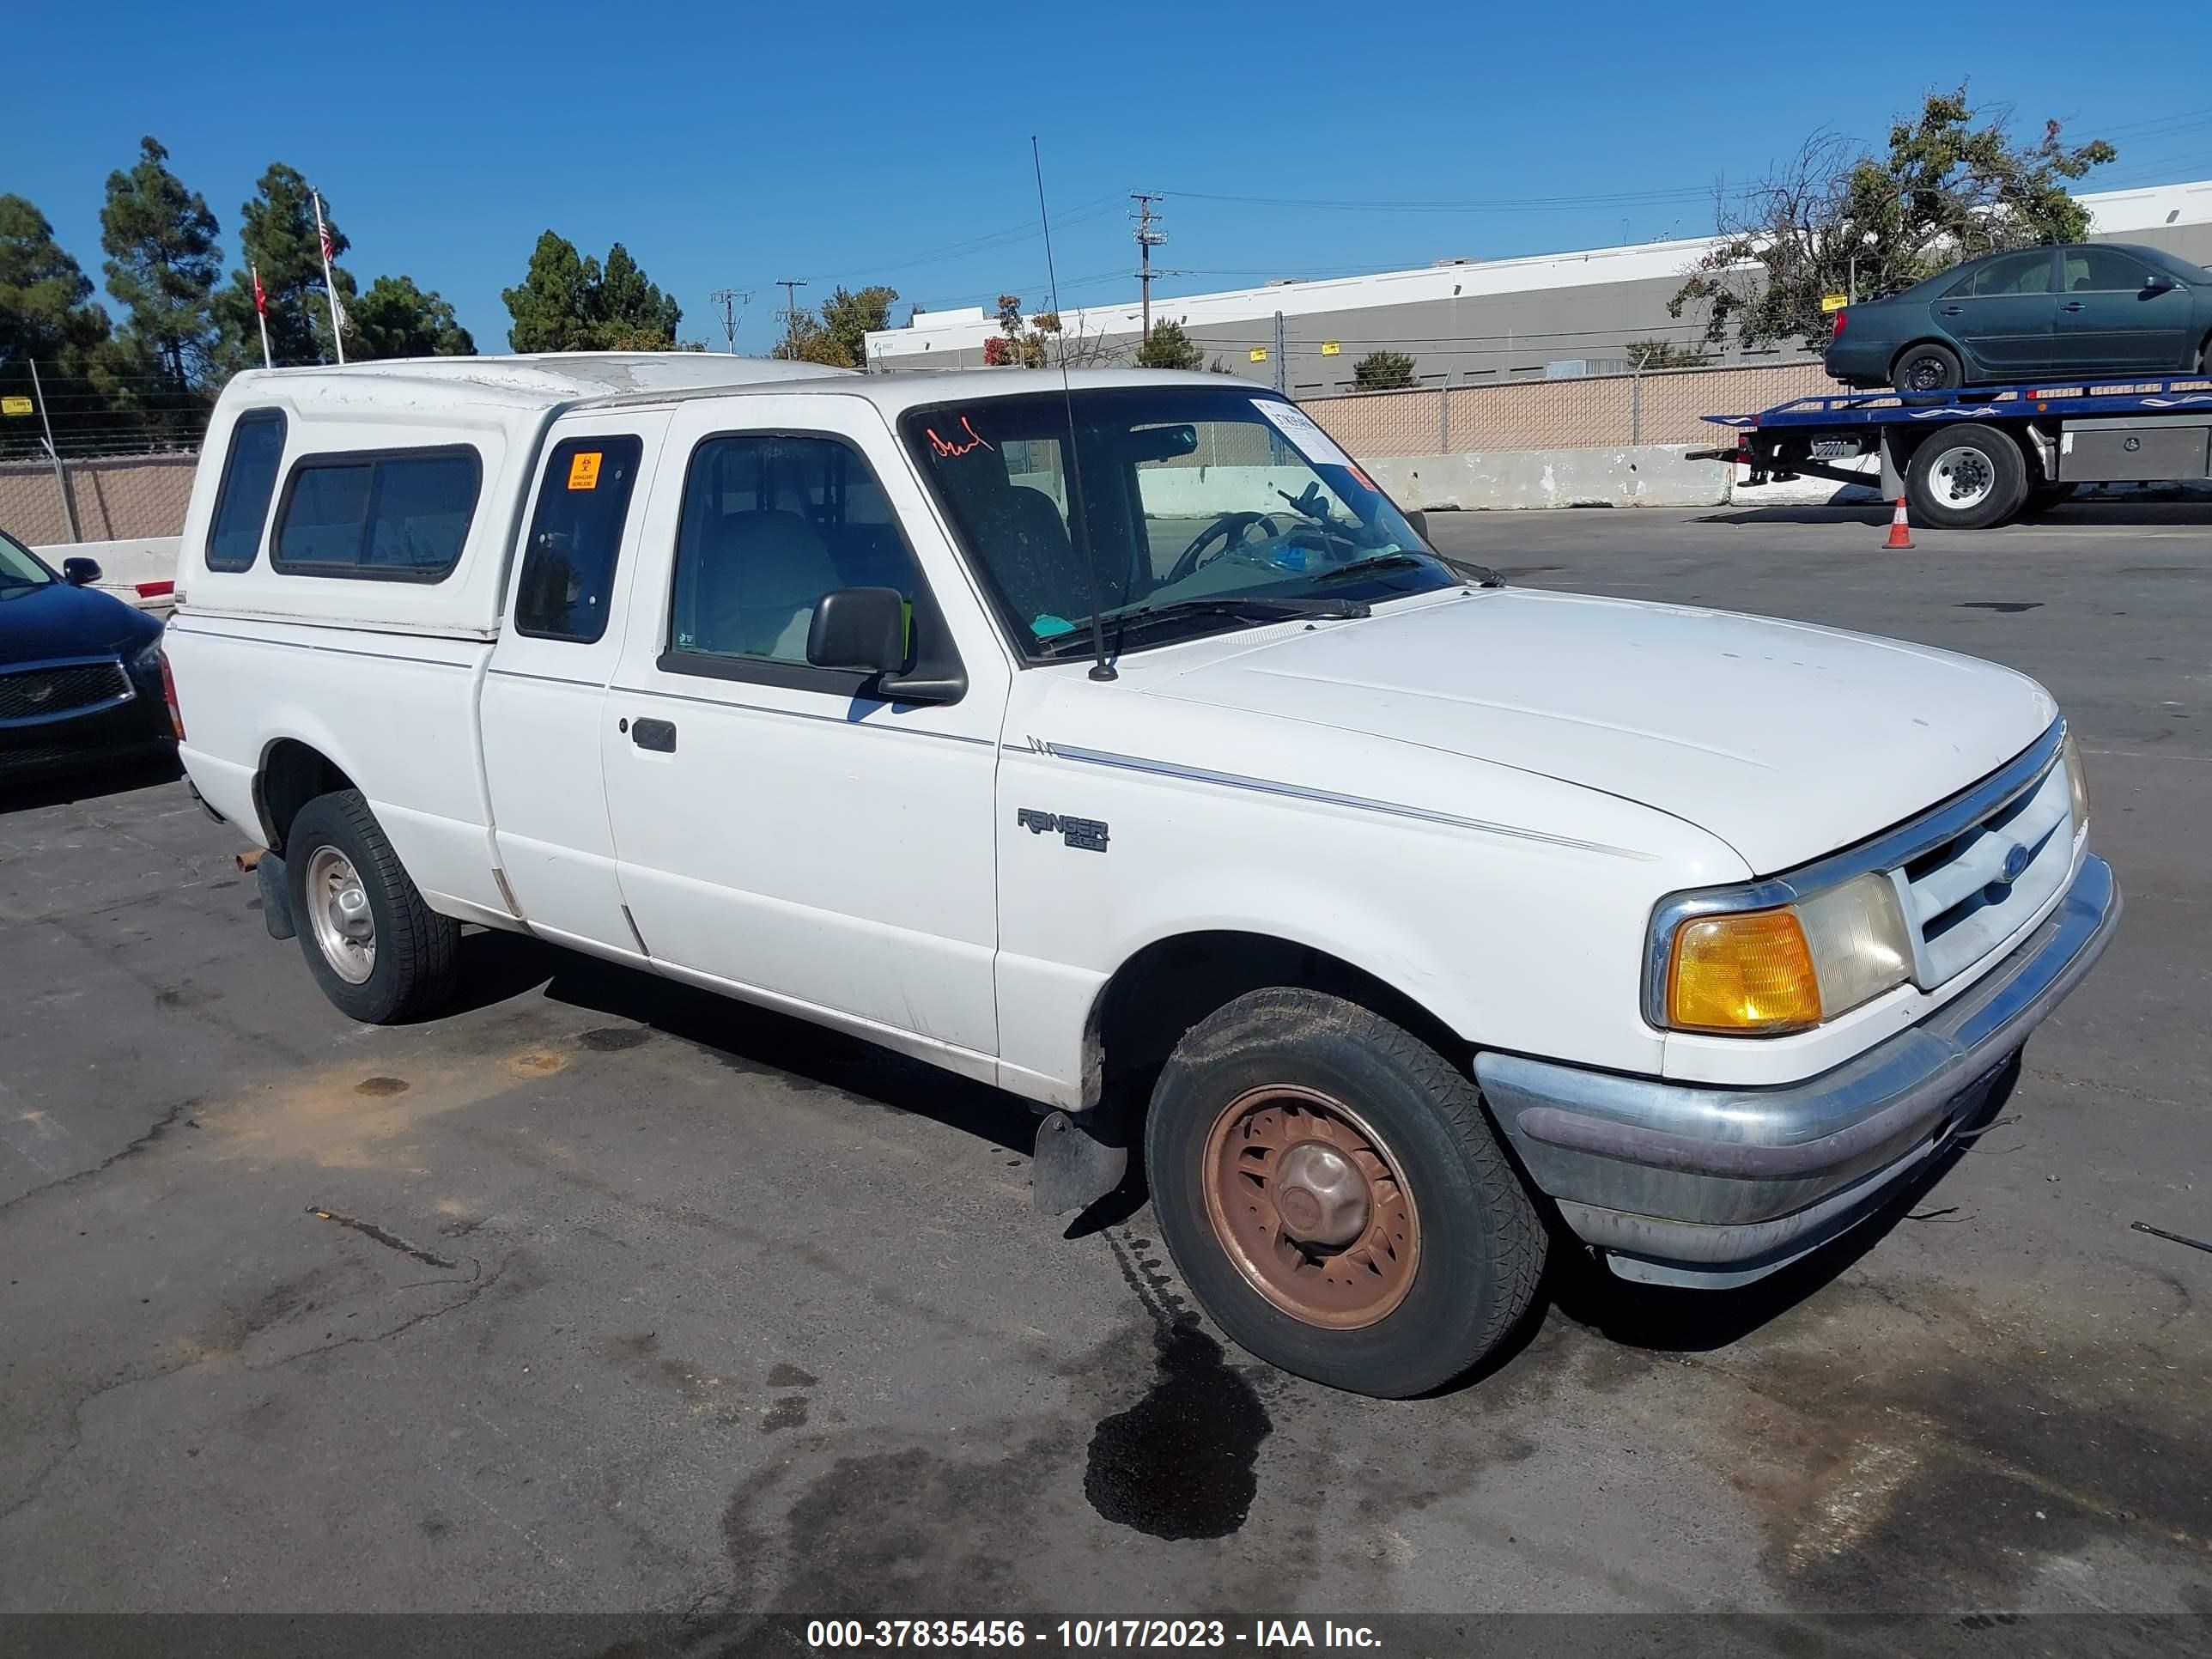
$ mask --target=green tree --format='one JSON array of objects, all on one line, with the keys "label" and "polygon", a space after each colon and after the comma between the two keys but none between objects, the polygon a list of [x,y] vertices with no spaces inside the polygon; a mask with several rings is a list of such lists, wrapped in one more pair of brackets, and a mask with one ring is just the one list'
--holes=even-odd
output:
[{"label": "green tree", "polygon": [[154,137],[142,137],[139,160],[131,170],[111,172],[100,217],[107,290],[128,313],[117,343],[141,363],[142,394],[146,402],[185,410],[201,403],[213,372],[218,337],[210,299],[222,273],[217,222],[200,192],[189,191],[167,166],[168,152]]},{"label": "green tree", "polygon": [[2054,119],[2032,143],[2014,141],[2008,112],[1974,107],[1963,88],[1927,94],[1918,114],[1893,123],[1885,156],[1858,153],[1836,134],[1820,134],[1807,141],[1789,163],[1721,213],[1719,244],[1697,262],[1668,306],[1675,317],[1692,304],[1705,306],[1706,339],[1721,343],[1732,329],[1747,346],[1793,341],[1817,348],[1832,331],[1821,296],[1855,291],[1863,299],[1891,295],[1970,257],[2014,247],[2081,240],[2088,216],[2068,187],[2118,154],[2102,139],[2069,147]]},{"label": "green tree", "polygon": [[538,239],[522,283],[502,293],[512,318],[508,343],[517,352],[672,349],[682,313],[678,302],[652,283],[621,243],[611,246],[604,267],[597,258],[580,254],[574,245],[550,228]]},{"label": "green tree", "polygon": [[[820,327],[834,352],[836,367],[860,368],[866,366],[866,334],[888,327],[890,310],[898,297],[896,289],[875,284],[853,294],[840,285],[821,307]],[[812,361],[833,361],[829,357]]]},{"label": "green tree", "polygon": [[1154,323],[1140,342],[1135,354],[1135,364],[1141,368],[1196,370],[1205,366],[1204,349],[1191,340],[1182,325],[1170,319],[1162,319]]},{"label": "green tree", "polygon": [[[33,204],[18,194],[0,194],[0,395],[30,396],[33,387],[27,359],[38,362],[39,384],[58,441],[107,425],[105,395],[92,381],[93,371],[109,363],[112,325],[106,311],[92,301],[93,286],[76,260],[55,242],[52,224]],[[21,437],[13,423],[0,432],[9,437]]]},{"label": "green tree", "polygon": [[[611,343],[605,349],[669,349],[676,348],[676,331],[683,315],[679,304],[649,281],[622,243],[612,244],[604,265],[597,300],[598,315]],[[642,343],[649,340],[661,342],[658,344]]]},{"label": "green tree", "polygon": [[1710,353],[1657,338],[1648,338],[1628,343],[1623,350],[1632,367],[1645,371],[1701,367],[1711,362]]},{"label": "green tree", "polygon": [[1408,389],[1415,385],[1415,361],[1407,354],[1384,349],[1372,352],[1360,358],[1354,366],[1354,386],[1362,390]]},{"label": "green tree", "polygon": [[[303,176],[282,162],[271,164],[258,183],[255,196],[241,208],[241,258],[229,285],[214,297],[214,313],[222,334],[218,354],[223,366],[230,369],[261,367],[262,356],[253,298],[253,270],[257,269],[266,295],[268,336],[272,359],[279,366],[335,362],[336,356],[312,193]],[[323,214],[332,243],[332,275],[342,308],[349,308],[357,292],[353,276],[337,261],[350,246],[324,200]]]},{"label": "green tree", "polygon": [[349,356],[367,359],[476,355],[476,347],[469,331],[459,325],[452,306],[435,292],[422,292],[410,276],[380,276],[349,308]]}]

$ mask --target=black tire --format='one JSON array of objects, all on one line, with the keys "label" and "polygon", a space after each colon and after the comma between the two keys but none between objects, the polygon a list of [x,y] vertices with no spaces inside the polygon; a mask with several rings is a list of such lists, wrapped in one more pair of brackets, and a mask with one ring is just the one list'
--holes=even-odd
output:
[{"label": "black tire", "polygon": [[[358,1021],[376,1025],[404,1022],[429,1012],[450,998],[457,978],[459,924],[429,909],[374,819],[363,794],[351,789],[316,797],[300,810],[289,832],[283,851],[288,893],[303,956],[325,994],[341,1012]],[[324,848],[334,849],[357,878],[373,927],[374,958],[364,979],[351,981],[334,967],[310,907],[329,902],[307,891],[311,872]]]},{"label": "black tire", "polygon": [[1963,384],[1963,367],[1957,354],[1947,347],[1933,342],[1924,342],[1907,347],[1893,362],[1892,385],[1901,394],[1929,393],[1956,388]]},{"label": "black tire", "polygon": [[2074,483],[2045,483],[2030,486],[2019,512],[2020,516],[2031,516],[2047,512],[2071,498],[2077,487]]},{"label": "black tire", "polygon": [[1914,523],[1937,528],[1981,528],[2003,522],[2020,511],[2027,496],[2027,464],[2019,445],[2004,431],[1958,424],[1929,435],[1913,454],[1905,477],[1908,506]]},{"label": "black tire", "polygon": [[[1315,991],[1277,988],[1247,993],[1188,1031],[1164,1068],[1153,1092],[1144,1144],[1157,1224],[1177,1268],[1206,1311],[1240,1346],[1282,1370],[1354,1393],[1395,1399],[1425,1394],[1465,1375],[1504,1340],[1531,1306],[1545,1263],[1547,1234],[1489,1124],[1471,1078],[1407,1030],[1359,1006]],[[1418,1255],[1401,1300],[1372,1322],[1351,1329],[1327,1328],[1284,1311],[1239,1268],[1208,1217],[1208,1137],[1231,1103],[1278,1085],[1312,1091],[1349,1106],[1374,1130],[1418,1212]]]}]

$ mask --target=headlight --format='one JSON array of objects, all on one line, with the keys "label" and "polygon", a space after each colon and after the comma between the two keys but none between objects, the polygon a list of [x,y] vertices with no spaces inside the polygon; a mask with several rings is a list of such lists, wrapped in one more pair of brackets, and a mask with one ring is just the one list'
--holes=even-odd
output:
[{"label": "headlight", "polygon": [[1761,909],[1692,915],[1676,924],[1667,953],[1662,1023],[1678,1030],[1776,1036],[1811,1028],[1906,981],[1911,973],[1911,947],[1896,890],[1887,875],[1872,872],[1793,903]]},{"label": "headlight", "polygon": [[149,641],[131,656],[130,668],[134,676],[142,676],[156,679],[160,678],[163,635],[157,633]]},{"label": "headlight", "polygon": [[2090,802],[2085,770],[2077,744],[2069,726],[2062,744],[2061,757],[2068,781],[2074,832],[2078,836],[2089,821]]}]

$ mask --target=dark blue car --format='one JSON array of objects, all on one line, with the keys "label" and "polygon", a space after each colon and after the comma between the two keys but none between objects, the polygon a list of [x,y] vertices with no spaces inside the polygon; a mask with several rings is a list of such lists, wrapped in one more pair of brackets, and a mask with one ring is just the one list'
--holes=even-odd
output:
[{"label": "dark blue car", "polygon": [[1851,305],[1837,313],[1825,362],[1830,375],[1849,385],[1918,392],[2055,376],[2072,378],[2206,370],[2212,349],[2212,272],[2159,249],[2098,242],[2020,250],[1976,258],[1887,299]]},{"label": "dark blue car", "polygon": [[89,586],[101,573],[91,559],[69,558],[59,574],[5,532],[0,532],[0,780],[33,772],[142,756],[173,744],[173,730],[164,695],[161,653],[161,624],[156,618]]}]

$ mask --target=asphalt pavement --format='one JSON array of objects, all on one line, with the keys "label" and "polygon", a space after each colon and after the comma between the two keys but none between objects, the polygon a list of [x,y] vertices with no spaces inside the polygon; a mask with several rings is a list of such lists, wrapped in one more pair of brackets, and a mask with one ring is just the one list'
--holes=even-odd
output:
[{"label": "asphalt pavement", "polygon": [[1883,514],[1803,509],[1435,515],[1437,540],[1529,584],[1788,616],[1927,641],[2018,665],[2056,692],[2087,750],[2097,845],[2118,870],[2129,910],[2106,961],[2034,1040],[1998,1120],[1905,1210],[1763,1286],[1721,1297],[1638,1290],[1563,1268],[1540,1319],[1492,1375],[1440,1398],[1386,1404],[1329,1393],[1258,1365],[1195,1318],[1140,1206],[1068,1237],[1030,1207],[1024,1104],[798,1023],[500,934],[467,940],[465,1006],[434,1023],[356,1027],[321,1000],[291,944],[267,938],[231,831],[208,822],[174,778],[110,780],[18,798],[0,826],[0,1610],[678,1612],[710,1628],[757,1609],[922,1614],[1774,1610],[2212,1612],[2212,1255],[2130,1225],[2212,1239],[2212,509],[2067,507],[2046,521],[1883,550]]}]

